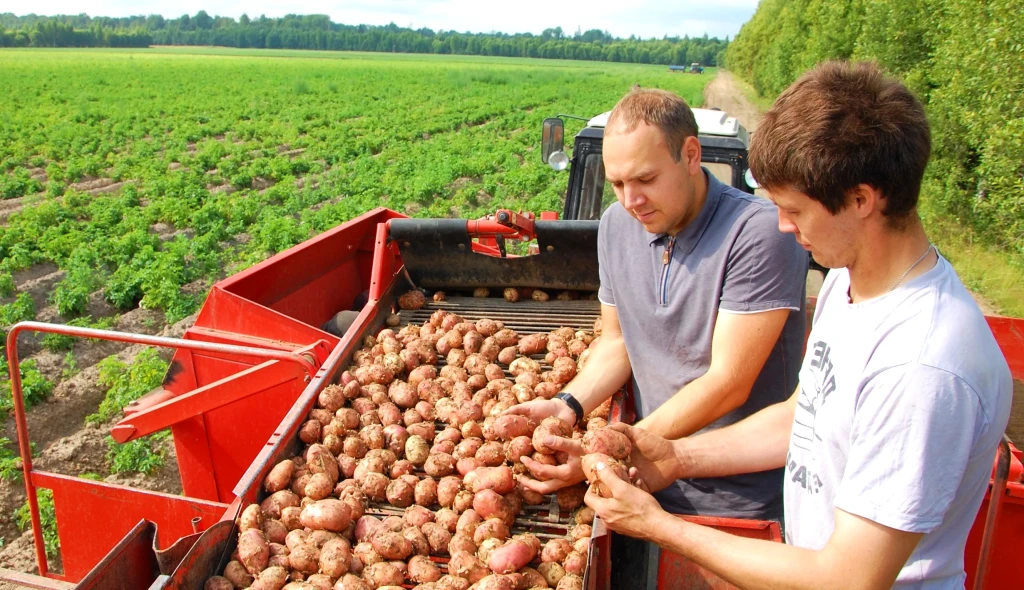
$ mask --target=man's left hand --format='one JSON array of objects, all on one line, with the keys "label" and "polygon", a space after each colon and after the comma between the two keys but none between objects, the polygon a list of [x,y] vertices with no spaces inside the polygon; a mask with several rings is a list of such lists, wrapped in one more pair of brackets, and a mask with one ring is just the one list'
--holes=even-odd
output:
[{"label": "man's left hand", "polygon": [[565,464],[554,466],[538,462],[527,456],[521,457],[521,462],[526,466],[536,479],[520,475],[520,481],[524,487],[541,494],[548,494],[585,480],[581,464],[582,445],[579,440],[551,435],[543,443],[556,451],[567,452],[568,460]]},{"label": "man's left hand", "polygon": [[600,463],[597,467],[597,479],[607,490],[610,497],[602,497],[597,494],[596,485],[591,485],[585,497],[585,503],[597,513],[609,528],[616,532],[639,539],[651,541],[652,535],[658,528],[658,523],[668,517],[655,498],[646,492],[621,479],[610,469]]}]

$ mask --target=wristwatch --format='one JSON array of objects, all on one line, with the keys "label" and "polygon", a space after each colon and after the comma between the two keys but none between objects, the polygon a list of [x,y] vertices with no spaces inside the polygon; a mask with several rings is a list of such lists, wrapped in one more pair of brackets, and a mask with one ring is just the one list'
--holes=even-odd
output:
[{"label": "wristwatch", "polygon": [[572,409],[576,417],[574,424],[578,424],[584,419],[584,411],[582,406],[580,403],[571,393],[563,391],[556,395],[554,399],[560,399]]}]

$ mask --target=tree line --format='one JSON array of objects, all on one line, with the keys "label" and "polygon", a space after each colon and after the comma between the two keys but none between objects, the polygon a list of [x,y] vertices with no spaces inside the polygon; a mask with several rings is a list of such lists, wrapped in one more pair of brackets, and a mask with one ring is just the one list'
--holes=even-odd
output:
[{"label": "tree line", "polygon": [[244,14],[237,20],[230,17],[212,16],[200,10],[196,15],[170,19],[155,15],[118,18],[63,15],[48,17],[33,14],[20,17],[7,13],[0,15],[0,46],[68,47],[105,46],[188,45],[252,48],[478,55],[585,60],[671,65],[684,65],[696,62],[710,66],[717,66],[730,41],[709,37],[665,37],[661,39],[618,38],[597,29],[566,34],[560,27],[546,29],[541,34],[465,33],[424,28],[412,29],[390,24],[385,26],[349,25],[332,22],[326,15],[290,15],[280,18],[250,18]]},{"label": "tree line", "polygon": [[924,101],[932,129],[933,155],[926,182],[926,196],[940,211],[973,227],[979,235],[1003,247],[1024,255],[1024,15],[1019,0],[764,0],[727,49],[725,63],[764,96],[774,97],[818,61],[833,58],[874,60],[906,83]]}]

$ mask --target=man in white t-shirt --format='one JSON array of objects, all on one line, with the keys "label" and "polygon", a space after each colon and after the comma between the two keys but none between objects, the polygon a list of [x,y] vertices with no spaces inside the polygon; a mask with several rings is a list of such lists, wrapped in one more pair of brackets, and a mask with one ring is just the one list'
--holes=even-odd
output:
[{"label": "man in white t-shirt", "polygon": [[[754,136],[750,154],[751,171],[779,208],[779,230],[790,234],[830,271],[821,290],[797,390],[790,398],[724,429],[671,442],[625,424],[613,426],[632,438],[635,488],[599,466],[598,476],[610,495],[602,498],[593,486],[585,499],[613,530],[648,540],[690,558],[742,588],[963,588],[963,554],[967,536],[987,488],[995,451],[1008,421],[1013,386],[1009,370],[984,317],[948,262],[930,244],[916,209],[923,172],[930,154],[930,134],[922,105],[902,84],[881,74],[873,63],[826,62],[806,74],[779,97]],[[645,490],[659,490],[678,478],[713,477],[771,469],[784,466],[786,545],[737,537],[667,516]]]}]

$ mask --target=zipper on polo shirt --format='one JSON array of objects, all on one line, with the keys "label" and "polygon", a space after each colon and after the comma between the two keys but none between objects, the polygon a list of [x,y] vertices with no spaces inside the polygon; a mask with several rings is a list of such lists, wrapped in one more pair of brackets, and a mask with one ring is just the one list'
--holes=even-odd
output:
[{"label": "zipper on polo shirt", "polygon": [[675,241],[674,235],[669,240],[662,257],[662,267],[658,284],[659,288],[659,292],[658,301],[660,306],[667,307],[667,287],[672,257]]}]

